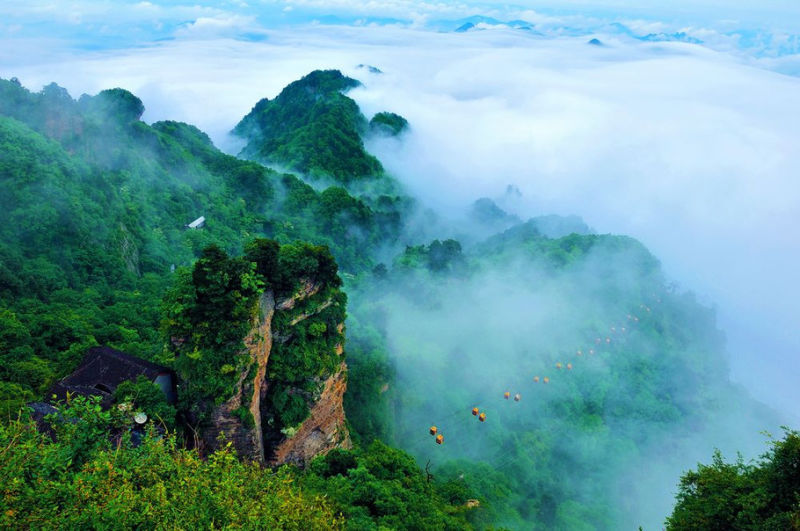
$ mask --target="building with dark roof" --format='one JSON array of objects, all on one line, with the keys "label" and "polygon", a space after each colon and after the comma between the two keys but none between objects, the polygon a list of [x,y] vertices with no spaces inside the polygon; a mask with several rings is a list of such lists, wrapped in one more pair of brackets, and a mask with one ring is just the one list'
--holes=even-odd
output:
[{"label": "building with dark roof", "polygon": [[107,406],[112,403],[114,390],[123,382],[135,380],[141,375],[160,387],[167,397],[168,403],[175,404],[177,377],[173,369],[144,360],[105,346],[90,348],[78,368],[71,374],[55,384],[48,393],[48,399],[55,395],[55,400],[65,400],[67,395],[102,396],[102,405]]}]

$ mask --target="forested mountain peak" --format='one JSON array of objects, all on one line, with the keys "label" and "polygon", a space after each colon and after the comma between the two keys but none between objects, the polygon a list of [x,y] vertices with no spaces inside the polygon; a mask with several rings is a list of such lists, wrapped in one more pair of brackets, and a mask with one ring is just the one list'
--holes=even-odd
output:
[{"label": "forested mountain peak", "polygon": [[[248,141],[240,156],[284,167],[313,179],[330,178],[337,182],[345,184],[372,177],[381,177],[384,171],[380,162],[365,150],[363,139],[368,130],[369,123],[355,102],[343,93],[362,84],[358,81],[343,75],[337,70],[317,70],[290,84],[273,100],[261,99],[234,129],[232,133]],[[386,114],[375,121],[395,134],[403,128],[405,120],[397,115]]]}]

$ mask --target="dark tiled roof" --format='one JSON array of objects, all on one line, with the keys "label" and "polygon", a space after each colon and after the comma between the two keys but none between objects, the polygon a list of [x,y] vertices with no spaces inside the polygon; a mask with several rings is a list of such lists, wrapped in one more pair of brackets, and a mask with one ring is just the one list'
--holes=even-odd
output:
[{"label": "dark tiled roof", "polygon": [[98,395],[104,397],[104,402],[109,401],[113,392],[120,383],[130,380],[135,380],[139,375],[143,375],[152,381],[161,374],[170,374],[174,377],[174,372],[169,368],[135,357],[109,347],[102,346],[89,349],[79,367],[71,374],[55,384],[48,393],[48,400],[53,394],[60,400],[65,399],[68,390],[71,394],[90,395]]}]

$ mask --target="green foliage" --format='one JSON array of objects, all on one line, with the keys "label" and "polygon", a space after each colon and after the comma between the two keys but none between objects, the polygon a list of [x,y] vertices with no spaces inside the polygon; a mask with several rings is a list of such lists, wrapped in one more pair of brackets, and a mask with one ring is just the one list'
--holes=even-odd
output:
[{"label": "green foliage", "polygon": [[800,434],[787,429],[783,440],[773,442],[770,450],[755,464],[745,464],[740,456],[734,464],[725,462],[720,452],[715,452],[710,465],[698,464],[697,470],[689,471],[681,477],[675,508],[666,522],[669,529],[713,530],[766,529],[800,529]]},{"label": "green foliage", "polygon": [[114,392],[114,400],[116,404],[129,404],[134,411],[141,411],[147,414],[148,418],[153,419],[171,431],[175,431],[177,410],[168,404],[165,394],[159,386],[145,377],[140,375],[136,381],[125,381],[118,385]]},{"label": "green foliage", "polygon": [[341,92],[360,85],[357,81],[344,76],[336,69],[313,72],[287,86],[274,100],[262,99],[234,129],[234,133],[249,141],[242,154],[249,158],[283,165],[314,178],[329,176],[342,183],[382,174],[383,170],[379,161],[365,150],[361,136],[368,125],[356,103]]},{"label": "green foliage", "polygon": [[408,121],[401,116],[390,112],[382,112],[375,114],[369,123],[370,131],[391,136],[396,136],[405,131],[408,127]]},{"label": "green foliage", "polygon": [[273,342],[268,371],[271,386],[267,396],[268,410],[273,414],[272,425],[275,429],[295,427],[309,415],[309,403],[321,389],[322,382],[338,370],[343,362],[343,356],[337,353],[337,347],[344,347],[344,336],[340,329],[345,321],[346,297],[344,293],[335,288],[335,283],[328,285],[317,294],[300,300],[291,312],[278,312],[273,319],[273,335],[278,339]]},{"label": "green foliage", "polygon": [[81,101],[90,113],[99,113],[103,118],[110,117],[118,120],[122,123],[128,123],[138,121],[143,113],[145,109],[141,100],[128,91],[120,88],[116,88],[101,91],[98,95],[93,98],[86,98]]},{"label": "green foliage", "polygon": [[396,258],[395,263],[396,267],[407,269],[414,269],[422,266],[433,272],[462,272],[465,265],[465,260],[462,254],[461,244],[456,240],[448,239],[443,241],[435,240],[427,246],[423,245],[407,247],[404,253]]},{"label": "green foliage", "polygon": [[[148,437],[139,449],[128,446],[126,419],[79,401],[62,410],[58,442],[47,441],[23,421],[0,427],[0,479],[4,485],[0,527],[168,527],[323,528],[338,525],[330,509],[299,493],[293,481],[326,496],[348,517],[350,528],[436,528],[503,525],[525,528],[614,528],[620,519],[619,492],[638,487],[611,482],[643,452],[669,451],[676,434],[708,423],[720,403],[747,405],[730,386],[713,312],[666,288],[657,260],[639,243],[626,237],[572,234],[561,223],[562,238],[544,237],[553,223],[525,222],[468,250],[452,239],[419,245],[415,237],[394,261],[384,251],[396,247],[412,204],[364,149],[363,135],[370,130],[402,131],[407,123],[397,115],[379,112],[368,125],[355,103],[342,93],[358,83],[334,71],[312,73],[287,87],[275,100],[261,100],[235,130],[249,142],[242,154],[342,185],[317,190],[296,177],[221,153],[196,127],[175,122],[141,123],[142,101],[121,88],[74,100],[54,83],[33,94],[14,81],[0,80],[0,373],[0,413],[6,419],[74,368],[90,345],[105,344],[147,359],[174,365],[188,383],[179,390],[187,418],[200,417],[203,407],[229,398],[237,376],[250,364],[242,349],[261,290],[270,288],[282,299],[319,285],[321,291],[274,315],[268,404],[274,429],[290,429],[303,420],[324,379],[340,366],[346,301],[337,272],[346,272],[351,300],[348,347],[349,379],[345,405],[356,442],[400,441],[418,456],[446,448],[430,483],[410,457],[379,444],[317,460],[307,478],[288,478],[239,464],[227,450],[203,462],[195,454],[176,449],[173,439]],[[517,287],[545,297],[555,281],[567,287],[562,298],[592,302],[568,316],[559,305],[548,305],[552,327],[545,333],[509,332],[509,349],[519,355],[515,373],[537,373],[606,331],[609,317],[637,313],[642,320],[625,344],[608,346],[603,362],[591,365],[535,404],[531,416],[493,415],[481,438],[448,436],[447,447],[417,444],[421,412],[459,410],[476,398],[460,389],[476,375],[464,361],[471,355],[490,360],[495,348],[467,340],[444,352],[445,337],[423,342],[418,328],[387,341],[397,304],[409,304],[416,311],[441,309],[449,295],[496,268],[510,269]],[[713,519],[733,527],[797,527],[794,433],[759,466],[715,462],[689,477],[670,525],[700,526]],[[134,382],[120,388],[153,417],[161,407],[150,383]],[[401,349],[422,376],[397,382],[388,349]],[[638,305],[661,298],[658,311],[645,315]],[[184,225],[203,214],[206,227],[189,231]],[[467,496],[480,499],[481,510],[465,510]],[[254,421],[245,405],[235,412],[246,422]],[[572,325],[559,334],[558,317]],[[481,363],[481,375],[497,364]],[[392,268],[374,262],[381,255]]]},{"label": "green foliage", "polygon": [[[372,322],[380,322],[381,308],[373,305],[359,306],[357,314],[348,316],[348,388],[344,401],[346,416],[351,428],[351,436],[356,442],[368,443],[376,439],[387,441],[392,440],[392,413],[389,398],[392,394],[391,384],[394,383],[395,373],[389,361],[389,353],[385,338]],[[365,312],[370,316],[369,320],[362,319]]]},{"label": "green foliage", "polygon": [[[395,238],[410,204],[386,183],[359,198],[339,186],[318,192],[298,179],[219,152],[204,133],[187,124],[161,121],[150,126],[140,121],[143,103],[128,91],[114,89],[74,101],[63,88],[50,84],[40,93],[31,93],[14,81],[0,80],[0,285],[0,357],[0,407],[6,419],[74,368],[90,345],[105,344],[147,359],[173,365],[187,380],[178,393],[188,419],[200,417],[204,401],[218,402],[229,396],[235,377],[244,365],[241,344],[259,292],[267,286],[288,297],[306,281],[325,285],[319,295],[298,303],[295,312],[312,314],[297,326],[285,320],[276,324],[287,337],[272,353],[273,405],[283,399],[284,407],[276,407],[277,426],[293,426],[303,418],[321,380],[339,368],[346,297],[338,289],[337,262],[353,273],[371,268],[374,250]],[[68,411],[81,403],[79,399],[61,412],[58,444],[38,437],[18,460],[35,466],[53,452],[72,463],[44,487],[20,486],[26,498],[3,497],[11,512],[16,526],[103,527],[113,523],[134,526],[198,526],[291,527],[296,520],[269,520],[273,507],[288,507],[299,495],[283,489],[267,500],[261,493],[277,491],[244,468],[226,471],[244,482],[219,489],[219,496],[197,493],[200,486],[217,485],[214,468],[175,448],[171,439],[145,441],[141,450],[125,447],[129,418],[91,406],[82,420]],[[344,78],[332,85],[322,75],[315,82],[323,103],[292,126],[297,143],[284,154],[344,177],[382,174],[378,161],[364,152],[361,136],[367,125],[354,103],[338,92],[355,83]],[[119,387],[117,400],[132,401],[152,418],[174,416],[150,382],[130,382]],[[121,466],[117,458],[129,464],[110,480],[96,475],[108,465]],[[63,508],[60,516],[32,504],[37,490],[50,506]],[[156,472],[145,481],[137,474],[147,455]],[[187,230],[184,225],[202,214],[208,219],[203,229]],[[233,515],[233,506],[252,507],[263,504],[263,521],[251,509]],[[304,506],[308,526],[316,528],[313,509]],[[31,480],[23,471],[6,469],[6,476]],[[252,421],[249,411],[241,410],[242,419]],[[245,250],[245,258],[229,257]]]},{"label": "green foliage", "polygon": [[[337,327],[344,322],[346,298],[337,288],[341,285],[337,264],[326,247],[302,243],[280,245],[271,240],[257,239],[245,245],[245,257],[231,258],[216,246],[206,247],[191,272],[179,270],[173,287],[164,298],[163,308],[165,337],[169,338],[176,370],[184,381],[179,392],[180,403],[197,422],[201,422],[211,404],[220,404],[232,396],[237,379],[252,361],[243,341],[254,325],[259,295],[269,286],[278,300],[293,296],[301,288],[313,287],[320,292],[314,296],[300,292],[299,299],[292,313],[279,312],[273,317],[272,332],[274,337],[287,339],[273,341],[268,368],[271,385],[267,401],[280,424],[276,429],[293,426],[305,419],[309,411],[307,400],[320,381],[333,373],[342,361],[336,353],[336,346],[343,343],[343,338]],[[241,413],[245,421],[254,421],[245,407]],[[297,323],[292,323],[293,318],[308,313]]]},{"label": "green foliage", "polygon": [[309,281],[323,285],[327,285],[335,288],[341,285],[336,262],[327,247],[313,245],[303,242],[281,246],[276,278],[269,283],[274,286],[277,296],[288,296],[294,293],[303,281]]},{"label": "green foliage", "polygon": [[278,279],[279,271],[279,265],[278,260],[280,245],[277,241],[260,238],[247,244],[245,248],[245,259],[256,264],[255,273],[261,276],[266,286],[270,286],[271,283]]},{"label": "green foliage", "polygon": [[[143,103],[127,91],[114,89],[74,101],[64,89],[52,83],[38,93],[31,93],[15,81],[0,80],[0,281],[0,310],[13,313],[16,331],[2,351],[14,359],[4,365],[0,380],[18,384],[26,393],[39,394],[75,367],[87,346],[105,344],[147,359],[165,362],[159,330],[161,297],[172,281],[171,268],[191,265],[205,247],[214,245],[228,253],[241,253],[244,243],[260,235],[286,244],[301,240],[328,247],[345,270],[356,271],[372,267],[370,252],[396,233],[402,203],[388,197],[377,210],[339,188],[318,192],[291,175],[281,175],[254,162],[240,160],[217,150],[206,135],[188,124],[161,121],[150,126],[139,121]],[[324,251],[301,251],[322,267],[331,270],[331,261]],[[344,89],[350,82],[340,80],[331,85],[322,77],[317,80],[321,92]],[[184,225],[201,215],[207,218],[205,228],[187,231]],[[294,280],[260,270],[261,277],[276,277],[286,290],[292,289]],[[263,267],[273,267],[261,256],[256,260]]]},{"label": "green foliage", "polygon": [[26,403],[36,398],[31,390],[19,384],[4,381],[0,383],[0,413],[2,419],[8,419],[15,418],[20,410],[24,407]]},{"label": "green foliage", "polygon": [[179,272],[174,286],[165,297],[163,307],[165,335],[170,341],[175,358],[174,367],[184,382],[179,391],[179,401],[187,408],[197,408],[205,398],[219,405],[231,396],[239,373],[251,362],[243,341],[253,325],[259,294],[263,288],[263,279],[255,272],[256,264],[241,258],[231,258],[215,245],[204,250],[191,272]]},{"label": "green foliage", "polygon": [[421,471],[412,457],[400,450],[393,449],[377,441],[360,450],[334,450],[312,462],[302,484],[314,492],[325,495],[346,518],[348,529],[467,529],[471,528],[464,515],[466,509],[460,507],[466,500],[466,490],[454,496],[452,486],[429,478]]},{"label": "green foliage", "polygon": [[252,528],[263,529],[339,529],[343,523],[323,498],[304,493],[286,471],[273,472],[238,460],[228,446],[202,460],[196,452],[178,449],[172,437],[161,438],[149,433],[136,448],[125,434],[112,444],[109,433],[119,428],[119,419],[93,402],[77,399],[51,420],[58,434],[55,441],[38,432],[32,422],[23,420],[0,426],[0,485],[0,528],[94,529],[119,528],[168,529]]}]

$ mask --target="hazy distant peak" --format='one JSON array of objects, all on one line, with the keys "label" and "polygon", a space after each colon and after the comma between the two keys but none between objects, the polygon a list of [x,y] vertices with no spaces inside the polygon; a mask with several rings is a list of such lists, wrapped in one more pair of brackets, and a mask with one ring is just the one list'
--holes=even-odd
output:
[{"label": "hazy distant peak", "polygon": [[370,132],[390,136],[397,136],[404,132],[408,129],[408,121],[403,117],[395,113],[389,112],[379,112],[373,116],[369,123]]},{"label": "hazy distant peak", "polygon": [[371,65],[367,65],[362,63],[357,65],[357,68],[362,69],[366,69],[369,73],[376,74],[381,74],[384,72],[383,71],[376,67]]}]

